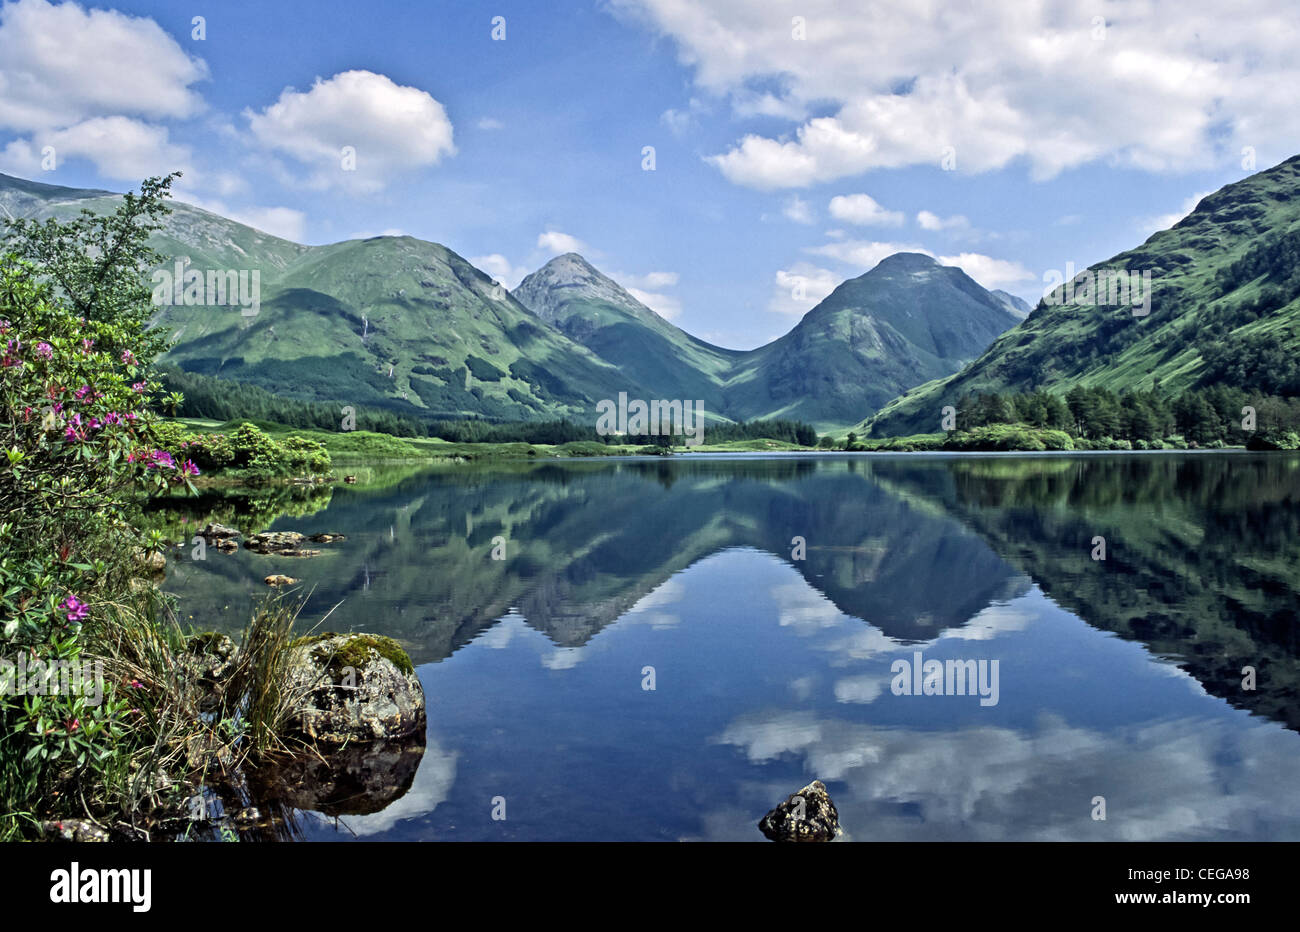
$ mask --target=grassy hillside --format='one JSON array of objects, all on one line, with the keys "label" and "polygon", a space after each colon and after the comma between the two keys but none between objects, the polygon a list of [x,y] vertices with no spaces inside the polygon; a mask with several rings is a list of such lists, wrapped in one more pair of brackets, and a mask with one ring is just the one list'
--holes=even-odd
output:
[{"label": "grassy hillside", "polygon": [[739,417],[793,417],[827,429],[857,422],[863,410],[875,410],[912,385],[957,371],[1018,320],[1006,305],[956,268],[943,266],[921,254],[900,253],[888,258],[862,276],[843,283],[800,321],[789,334],[748,354],[738,365],[726,384],[727,409]]},{"label": "grassy hillside", "polygon": [[879,436],[913,433],[936,429],[943,408],[972,393],[1048,389],[1062,394],[1075,386],[1177,394],[1187,389],[1219,384],[1274,395],[1300,394],[1300,273],[1300,156],[1204,197],[1193,212],[1170,229],[1156,233],[1140,246],[1090,268],[1151,273],[1151,310],[1147,316],[1135,315],[1131,306],[1097,305],[1078,300],[1053,305],[1042,300],[1025,321],[1002,335],[977,360],[954,376],[936,379],[911,390],[862,422],[862,429]]}]

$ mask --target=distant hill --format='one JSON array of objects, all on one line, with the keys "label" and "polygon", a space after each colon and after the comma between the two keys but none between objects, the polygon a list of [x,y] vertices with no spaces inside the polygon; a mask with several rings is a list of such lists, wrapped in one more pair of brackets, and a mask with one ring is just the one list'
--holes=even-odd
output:
[{"label": "distant hill", "polygon": [[733,367],[747,353],[719,348],[691,336],[651,310],[577,254],[570,253],[555,258],[523,280],[512,294],[536,315],[623,372],[630,381],[648,386],[656,397],[703,400],[707,411],[724,411],[723,382]]},{"label": "distant hill", "polygon": [[[527,277],[512,295],[448,247],[410,237],[378,237],[314,247],[297,244],[177,201],[152,245],[196,271],[256,270],[261,278],[258,314],[242,314],[240,306],[160,305],[154,323],[171,331],[172,346],[162,360],[190,372],[255,385],[285,397],[381,407],[414,416],[508,420],[594,419],[596,402],[628,391],[629,397],[703,400],[710,415],[730,420],[783,418],[807,421],[821,430],[845,427],[918,383],[954,373],[1018,320],[1015,297],[988,292],[960,271],[916,254],[899,254],[836,289],[782,338],[752,351],[714,347],[671,324],[576,254],[561,255]],[[111,192],[60,187],[0,175],[0,207],[7,216],[69,216],[82,208],[110,211],[121,199]]]},{"label": "distant hill", "polygon": [[[1077,292],[1056,304],[1041,300],[1027,319],[998,338],[979,358],[956,374],[916,387],[863,421],[862,428],[880,437],[938,430],[942,408],[971,393],[1046,389],[1062,394],[1075,386],[1174,393],[1218,384],[1263,394],[1300,395],[1300,160],[1298,156],[1204,197],[1190,214],[1169,229],[1155,233],[1141,245],[1090,267],[1094,281],[1101,269],[1151,275],[1150,313],[1135,315],[1132,305],[1098,304],[1084,287],[1087,271],[1075,277]],[[1105,302],[1113,296],[1108,282]]]},{"label": "distant hill", "polygon": [[801,319],[787,335],[750,353],[738,363],[726,386],[726,409],[743,418],[779,416],[804,420],[821,426],[846,425],[861,417],[856,412],[876,409],[913,385],[955,372],[978,355],[1000,334],[1018,322],[1007,307],[963,272],[919,253],[899,253],[887,258],[865,274],[843,283]]}]

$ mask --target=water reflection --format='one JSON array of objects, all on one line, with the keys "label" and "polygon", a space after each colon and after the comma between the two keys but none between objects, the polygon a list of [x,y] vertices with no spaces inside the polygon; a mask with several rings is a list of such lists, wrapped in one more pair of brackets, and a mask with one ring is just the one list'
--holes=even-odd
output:
[{"label": "water reflection", "polygon": [[[329,626],[389,633],[412,650],[429,695],[430,744],[406,795],[374,814],[343,819],[358,836],[402,838],[757,838],[756,819],[807,776],[826,781],[854,838],[1061,838],[1298,837],[1300,818],[1285,790],[1300,773],[1300,743],[1298,715],[1297,563],[1300,547],[1300,458],[1284,456],[1203,456],[705,459],[492,465],[435,470],[376,489],[336,488],[324,509],[277,520],[273,527],[346,533],[349,540],[306,562],[239,552],[175,566],[168,581],[201,626],[238,628],[266,573],[293,572],[310,592],[308,617],[341,602]],[[890,661],[922,649],[927,657],[999,659],[1002,697],[994,709],[956,697],[901,697],[890,692]],[[486,799],[499,793],[510,799],[511,817],[493,824]],[[1107,797],[1108,821],[1092,820],[1090,799]],[[658,689],[642,691],[640,670],[656,667]],[[1241,689],[1245,665],[1258,669],[1259,689]],[[1088,556],[1096,535],[1107,537],[1107,560]],[[507,560],[491,559],[495,537],[506,538]],[[806,560],[792,558],[796,537],[806,543]]]}]

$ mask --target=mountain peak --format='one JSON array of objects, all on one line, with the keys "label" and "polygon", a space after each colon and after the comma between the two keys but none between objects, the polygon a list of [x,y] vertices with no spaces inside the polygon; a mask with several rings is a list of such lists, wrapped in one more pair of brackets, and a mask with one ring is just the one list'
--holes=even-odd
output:
[{"label": "mountain peak", "polygon": [[882,259],[873,270],[898,270],[909,271],[926,270],[942,266],[934,257],[922,253],[910,252],[899,252]]},{"label": "mountain peak", "polygon": [[564,305],[576,299],[592,302],[604,302],[638,314],[654,314],[622,287],[598,270],[579,254],[571,252],[554,257],[539,269],[525,277],[513,292],[514,297],[540,317],[553,323],[562,315]]}]

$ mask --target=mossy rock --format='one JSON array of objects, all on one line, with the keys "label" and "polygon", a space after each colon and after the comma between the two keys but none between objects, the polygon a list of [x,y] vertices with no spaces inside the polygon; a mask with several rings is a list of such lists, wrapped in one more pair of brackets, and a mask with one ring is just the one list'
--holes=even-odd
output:
[{"label": "mossy rock", "polygon": [[296,639],[291,645],[286,686],[297,696],[290,725],[308,739],[331,744],[397,739],[423,731],[426,720],[424,693],[409,656],[395,640],[380,635],[328,633]]}]

